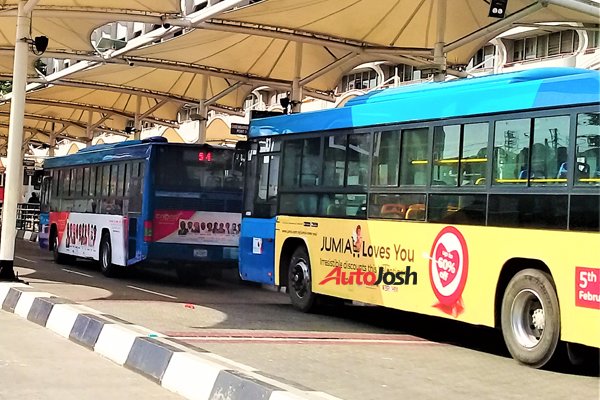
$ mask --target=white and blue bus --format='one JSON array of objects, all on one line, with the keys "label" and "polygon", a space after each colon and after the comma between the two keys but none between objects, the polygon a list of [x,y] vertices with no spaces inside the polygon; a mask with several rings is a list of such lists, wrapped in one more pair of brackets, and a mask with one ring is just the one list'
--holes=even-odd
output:
[{"label": "white and blue bus", "polygon": [[600,72],[566,68],[548,68],[468,79],[423,84],[377,91],[354,99],[335,109],[251,120],[240,247],[240,272],[242,279],[287,287],[293,306],[305,312],[327,300],[351,300],[502,329],[507,346],[514,358],[525,364],[540,368],[552,358],[561,342],[566,343],[571,360],[578,361],[581,355],[592,354],[587,346],[600,348],[600,163]]},{"label": "white and blue bus", "polygon": [[187,277],[191,274],[202,274],[218,266],[237,263],[242,201],[242,173],[243,163],[233,148],[204,145],[175,144],[153,138],[147,140],[98,145],[83,149],[76,154],[44,160],[44,168],[46,176],[43,184],[41,220],[47,221],[48,240],[45,245],[52,251],[56,262],[61,263],[77,257],[98,260],[104,275],[113,276],[125,267],[147,261],[170,264]]}]

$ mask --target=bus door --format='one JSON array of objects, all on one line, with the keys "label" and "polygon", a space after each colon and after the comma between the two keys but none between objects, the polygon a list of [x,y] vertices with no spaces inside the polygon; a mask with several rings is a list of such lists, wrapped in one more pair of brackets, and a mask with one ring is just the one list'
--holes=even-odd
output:
[{"label": "bus door", "polygon": [[143,222],[141,218],[141,213],[135,213],[129,212],[127,215],[127,222],[128,226],[127,233],[127,240],[128,252],[127,250],[128,265],[139,261],[136,252],[138,241],[138,233],[140,230],[139,224]]},{"label": "bus door", "polygon": [[242,217],[242,228],[240,240],[240,258],[239,271],[242,279],[261,283],[274,284],[275,280],[274,266],[275,262],[275,233],[278,181],[280,154],[280,142],[268,138],[252,144],[248,153],[244,197],[244,211]]}]

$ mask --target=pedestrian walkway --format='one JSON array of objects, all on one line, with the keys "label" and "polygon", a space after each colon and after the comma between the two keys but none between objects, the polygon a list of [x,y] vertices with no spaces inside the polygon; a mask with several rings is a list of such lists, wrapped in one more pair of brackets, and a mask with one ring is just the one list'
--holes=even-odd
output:
[{"label": "pedestrian walkway", "polygon": [[54,399],[69,400],[94,399],[100,400],[139,399],[173,400],[182,398],[138,374],[123,368],[100,356],[59,336],[53,332],[10,313],[0,312],[0,400],[19,400],[23,399],[38,400]]}]

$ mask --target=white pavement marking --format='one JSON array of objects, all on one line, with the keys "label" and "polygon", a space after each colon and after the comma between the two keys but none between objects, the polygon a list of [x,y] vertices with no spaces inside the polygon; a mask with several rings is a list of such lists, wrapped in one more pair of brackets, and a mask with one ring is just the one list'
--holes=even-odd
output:
[{"label": "white pavement marking", "polygon": [[137,290],[148,293],[153,294],[164,297],[172,299],[177,299],[177,297],[161,293],[146,289],[134,286],[128,285],[127,286],[127,287],[132,289]]},{"label": "white pavement marking", "polygon": [[28,262],[33,263],[37,263],[37,261],[33,260],[18,256],[15,256],[15,258]]},{"label": "white pavement marking", "polygon": [[71,270],[63,268],[62,269],[62,270],[68,273],[76,274],[79,275],[91,278],[95,278],[93,277],[95,276],[87,274],[76,271]]}]

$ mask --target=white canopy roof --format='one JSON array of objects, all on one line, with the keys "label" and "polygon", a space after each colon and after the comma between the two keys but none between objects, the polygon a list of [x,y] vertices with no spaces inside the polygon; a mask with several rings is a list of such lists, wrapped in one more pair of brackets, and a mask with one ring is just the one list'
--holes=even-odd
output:
[{"label": "white canopy roof", "polygon": [[[48,51],[63,50],[78,52],[93,52],[94,48],[91,44],[91,34],[93,30],[108,23],[118,21],[153,21],[160,24],[160,16],[167,17],[181,15],[180,0],[74,0],[40,0],[32,13],[31,26],[31,37],[44,36],[49,38]],[[18,0],[0,0],[0,47],[14,47],[16,34],[16,26],[15,22]]]},{"label": "white canopy roof", "polygon": [[[470,41],[460,48],[447,51],[450,64],[467,64],[475,51],[484,45],[488,40],[513,27],[513,23],[574,22],[597,24],[600,19],[600,9],[597,1],[577,0],[509,0],[505,20],[488,17],[490,3],[482,0],[444,0],[447,6],[445,12],[439,9],[440,0],[284,0],[266,0],[253,6],[225,13],[218,19],[202,24],[205,28],[247,32],[258,31],[289,34],[290,39],[301,40],[323,39],[330,42],[330,48],[339,43],[355,44],[356,51],[365,50],[387,54],[410,54],[412,50],[432,50],[439,39],[437,29],[441,30],[446,47],[474,33],[486,33],[478,39]],[[443,24],[439,24],[440,18],[444,18]]]}]

